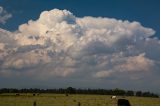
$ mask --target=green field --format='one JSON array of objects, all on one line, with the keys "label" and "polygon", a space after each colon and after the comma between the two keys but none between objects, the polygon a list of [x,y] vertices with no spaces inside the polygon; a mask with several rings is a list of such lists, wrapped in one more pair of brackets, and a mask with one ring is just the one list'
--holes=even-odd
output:
[{"label": "green field", "polygon": [[[1,94],[0,97],[0,106],[33,106],[33,102],[36,101],[36,106],[77,106],[77,103],[80,102],[81,104],[81,106],[117,106],[117,100],[114,100],[109,97],[111,96],[103,95],[81,95],[79,94],[75,95],[71,95],[67,96],[64,94],[42,94],[34,96],[31,94],[20,94],[20,96],[16,96],[15,94]],[[160,98],[154,98],[136,97],[122,97],[120,96],[116,99],[120,98],[124,98],[129,100],[131,104],[131,106],[160,106]]]}]

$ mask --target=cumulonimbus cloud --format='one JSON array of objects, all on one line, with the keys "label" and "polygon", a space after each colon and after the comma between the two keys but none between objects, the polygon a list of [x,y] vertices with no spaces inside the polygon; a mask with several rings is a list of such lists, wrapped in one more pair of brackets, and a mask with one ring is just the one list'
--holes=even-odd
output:
[{"label": "cumulonimbus cloud", "polygon": [[12,14],[8,13],[7,11],[3,9],[4,8],[0,6],[0,24],[5,24],[8,19],[12,17]]},{"label": "cumulonimbus cloud", "polygon": [[[159,54],[160,52],[160,40],[151,38],[155,33],[153,29],[144,27],[138,22],[133,22],[118,20],[113,18],[91,17],[87,17],[79,18],[75,16],[70,12],[65,10],[54,9],[50,11],[45,11],[41,13],[40,17],[36,21],[31,20],[24,24],[20,25],[18,30],[15,32],[11,32],[0,29],[0,62],[1,66],[0,73],[1,76],[8,75],[14,75],[35,76],[39,78],[47,78],[60,76],[61,77],[67,77],[74,76],[98,78],[108,78],[112,77],[116,78],[118,72],[118,77],[126,75],[130,78],[139,78],[140,75],[144,75],[147,73],[152,73],[152,69],[154,69],[155,65],[159,64],[160,58]],[[156,56],[156,59],[153,57]]]}]

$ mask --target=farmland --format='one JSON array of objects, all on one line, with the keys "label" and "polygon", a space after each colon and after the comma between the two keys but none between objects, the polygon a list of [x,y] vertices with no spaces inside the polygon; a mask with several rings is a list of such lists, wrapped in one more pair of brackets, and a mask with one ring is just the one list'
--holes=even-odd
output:
[{"label": "farmland", "polygon": [[122,98],[128,99],[130,101],[131,105],[132,106],[160,106],[160,98],[156,98],[142,97],[126,97],[118,96],[116,100],[109,98],[112,96],[102,95],[87,95],[75,94],[66,96],[65,94],[48,94],[46,93],[42,94],[38,94],[34,95],[30,93],[23,93],[19,95],[13,93],[11,94],[0,94],[0,106],[33,106],[33,104],[36,100],[36,106],[77,106],[78,102],[82,105],[80,106],[117,106],[117,99]]}]

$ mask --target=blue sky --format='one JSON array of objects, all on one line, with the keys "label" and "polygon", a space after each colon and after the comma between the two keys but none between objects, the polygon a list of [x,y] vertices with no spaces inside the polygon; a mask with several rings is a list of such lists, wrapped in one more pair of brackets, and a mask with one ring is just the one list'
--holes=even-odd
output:
[{"label": "blue sky", "polygon": [[[149,90],[155,92],[159,92],[160,82],[159,73],[160,65],[160,55],[159,57],[160,49],[160,16],[159,12],[160,8],[160,0],[106,0],[0,0],[0,83],[1,87],[11,87],[16,88],[33,87],[48,88],[73,86],[79,88],[119,88],[135,90]],[[152,82],[149,85],[148,82]]]}]

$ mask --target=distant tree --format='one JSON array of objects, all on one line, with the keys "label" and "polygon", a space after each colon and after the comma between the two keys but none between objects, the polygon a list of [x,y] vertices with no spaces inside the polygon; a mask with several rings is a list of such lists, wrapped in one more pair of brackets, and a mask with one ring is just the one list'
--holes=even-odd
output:
[{"label": "distant tree", "polygon": [[142,96],[142,92],[141,91],[137,91],[136,93],[136,97],[137,96],[141,97]]},{"label": "distant tree", "polygon": [[144,97],[151,97],[151,93],[149,92],[143,92],[142,95]]},{"label": "distant tree", "polygon": [[134,96],[134,91],[127,91],[126,94],[128,96]]},{"label": "distant tree", "polygon": [[159,95],[153,93],[152,92],[151,97],[158,98],[159,98]]},{"label": "distant tree", "polygon": [[113,94],[116,95],[125,95],[126,92],[123,90],[116,88],[117,89],[113,90]]},{"label": "distant tree", "polygon": [[66,89],[66,93],[69,94],[75,94],[76,93],[76,89],[71,87],[69,87]]},{"label": "distant tree", "polygon": [[155,98],[159,97],[159,96],[153,93],[149,92],[143,92],[142,95],[144,97],[157,97]]},{"label": "distant tree", "polygon": [[[0,89],[0,93],[17,93],[15,94],[24,93],[51,93],[66,94],[64,93],[69,94],[76,94],[74,93],[81,94],[91,94],[106,95],[119,95],[124,96],[122,95],[132,96],[134,95],[134,91],[127,91],[120,89],[117,88],[113,90],[112,89],[106,90],[108,89],[77,89],[70,87],[66,88],[68,89],[61,88],[57,89],[40,89],[34,88],[26,89],[28,88],[22,89],[6,88],[2,88]],[[140,96],[149,97],[154,97],[159,98],[159,95],[149,92],[147,92],[137,91],[136,94],[136,96],[142,97]]]}]

